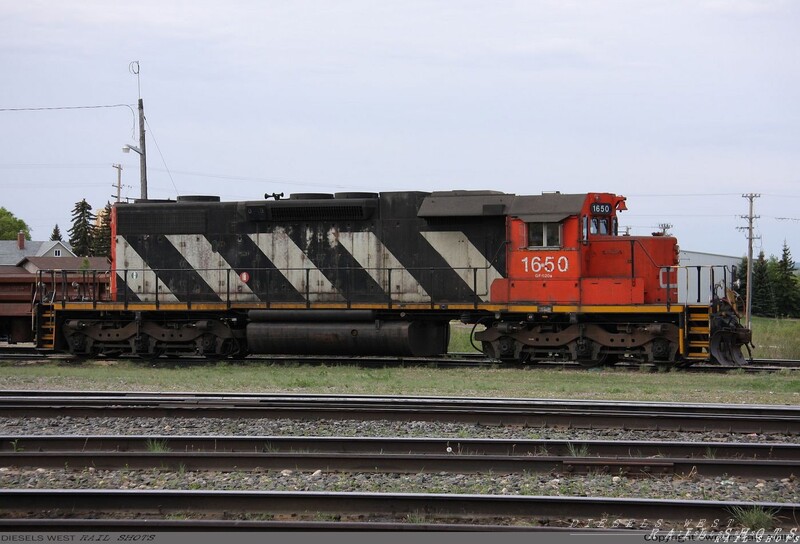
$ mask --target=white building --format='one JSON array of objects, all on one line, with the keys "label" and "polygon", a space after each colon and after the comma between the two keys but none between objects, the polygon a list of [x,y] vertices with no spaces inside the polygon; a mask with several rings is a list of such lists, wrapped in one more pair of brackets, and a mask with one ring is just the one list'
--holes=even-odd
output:
[{"label": "white building", "polygon": [[680,303],[697,304],[707,304],[710,300],[712,295],[711,286],[712,278],[715,285],[719,285],[718,296],[725,296],[725,290],[721,287],[723,280],[729,287],[735,279],[735,271],[742,264],[742,257],[696,252],[681,250],[678,277],[678,299]]}]

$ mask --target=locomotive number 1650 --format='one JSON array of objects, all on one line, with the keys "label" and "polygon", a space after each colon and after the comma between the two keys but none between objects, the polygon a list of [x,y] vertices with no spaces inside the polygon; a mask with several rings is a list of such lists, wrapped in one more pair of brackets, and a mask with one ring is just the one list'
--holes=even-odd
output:
[{"label": "locomotive number 1650", "polygon": [[542,272],[552,273],[556,271],[561,272],[567,272],[569,268],[569,261],[567,257],[562,255],[558,257],[548,256],[543,258],[538,256],[530,257],[523,257],[522,262],[525,272],[537,273]]}]

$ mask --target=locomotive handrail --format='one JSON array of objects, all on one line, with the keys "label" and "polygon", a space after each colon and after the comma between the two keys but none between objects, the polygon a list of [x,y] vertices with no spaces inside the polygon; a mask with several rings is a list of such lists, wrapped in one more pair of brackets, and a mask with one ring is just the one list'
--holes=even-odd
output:
[{"label": "locomotive handrail", "polygon": [[[723,277],[721,284],[726,289],[732,284],[734,275],[733,271],[733,267],[730,267],[730,281],[729,278],[729,269],[728,265],[676,265],[668,268],[676,270],[676,274],[679,278],[682,271],[685,281],[682,292],[678,292],[679,298],[683,293],[685,302],[689,303],[689,288],[691,284],[691,280],[696,277],[697,294],[695,304],[703,304],[702,297],[702,280],[704,276],[703,271],[706,270],[706,276],[709,280],[709,297],[711,301],[719,297],[717,291],[719,286],[715,280],[715,270],[722,269]],[[692,275],[691,272],[696,272],[696,276]],[[680,285],[676,286],[680,289]]]},{"label": "locomotive handrail", "polygon": [[[125,268],[114,272],[94,269],[68,270],[37,270],[42,288],[38,293],[42,301],[49,292],[52,296],[51,302],[59,302],[63,309],[69,301],[91,302],[96,309],[98,301],[109,300],[109,291],[102,292],[100,278],[115,272],[121,281],[115,298],[127,309],[131,301],[129,292],[150,297],[157,308],[169,301],[169,293],[189,305],[204,299],[195,292],[181,292],[170,287],[175,279],[200,274],[200,282],[205,274],[217,274],[225,284],[223,294],[221,285],[210,285],[220,299],[229,308],[237,299],[234,280],[238,275],[239,270],[228,267],[224,268],[182,269],[175,268],[153,269],[141,269]],[[491,262],[483,266],[451,267],[338,267],[339,272],[366,271],[377,277],[385,276],[384,280],[378,281],[388,295],[390,307],[398,302],[393,296],[405,293],[403,287],[395,291],[392,279],[397,272],[408,273],[413,279],[428,276],[429,282],[442,271],[456,272],[465,282],[465,287],[473,290],[473,305],[477,308],[481,301],[481,297],[489,293],[489,282],[484,286],[479,275],[483,272],[488,281]],[[313,272],[324,275],[324,269],[294,267],[277,271],[284,273],[303,272],[302,293],[306,306],[311,307],[315,295],[331,295],[334,291],[313,292],[311,283]],[[351,276],[335,290],[345,296],[345,302],[350,306],[353,296],[361,294],[352,285],[353,280]],[[269,308],[274,297],[269,288],[253,294],[253,302],[264,303]],[[266,287],[272,284],[274,268],[253,268],[244,270],[249,274],[266,273]],[[428,293],[422,297],[434,310],[443,302]],[[70,295],[71,281],[76,290],[74,298]],[[165,279],[165,275],[173,274],[173,280]],[[133,280],[138,289],[130,286]],[[151,287],[144,286],[152,281]]]},{"label": "locomotive handrail", "polygon": [[[33,298],[43,303],[60,303],[62,308],[73,299],[92,303],[94,307],[103,300],[110,300],[101,288],[101,277],[111,273],[104,270],[54,270],[37,270],[37,286]],[[164,289],[165,284],[159,276],[171,273],[195,273],[199,272],[218,273],[225,283],[225,293],[218,293],[220,299],[229,309],[235,300],[243,300],[237,294],[233,283],[237,270],[230,268],[203,269],[162,269],[146,270],[124,269],[116,271],[125,287],[116,296],[126,309],[131,301],[129,295],[131,272],[142,274],[141,283],[154,280],[152,288],[145,288],[137,293],[153,297],[152,301],[159,307],[168,301]],[[338,268],[342,272],[363,271],[385,274],[386,280],[380,282],[386,289],[390,308],[398,302],[394,297],[403,292],[402,288],[396,293],[393,280],[398,271],[408,273],[414,277],[432,277],[440,271],[448,270],[457,272],[463,279],[470,278],[464,287],[473,289],[473,305],[477,308],[484,294],[480,276],[481,272],[488,273],[491,265],[463,267],[411,267],[407,268],[387,267],[364,268],[354,267]],[[673,283],[671,272],[664,273],[667,289],[678,288],[679,301],[689,302],[690,286],[696,286],[697,292],[693,302],[701,304],[704,290],[703,277],[709,278],[709,298],[718,297],[717,273],[722,272],[722,284],[727,289],[732,279],[731,271],[727,265],[676,265],[657,269],[672,271],[686,282],[678,281]],[[311,305],[315,294],[325,295],[333,293],[325,291],[314,294],[311,284],[313,268],[299,268],[283,269],[283,272],[303,272],[304,277],[302,294],[307,308]],[[273,294],[268,288],[253,294],[253,302],[264,303],[268,309],[273,304]],[[353,295],[360,294],[354,287],[351,279],[340,286],[346,302],[350,305]],[[264,273],[267,286],[271,285],[275,268],[254,268],[246,270],[251,274]],[[173,294],[191,304],[201,299],[193,293],[170,290]],[[434,310],[439,302],[436,296],[428,293],[424,298]],[[70,294],[72,281],[77,285],[74,296]],[[645,251],[648,258],[652,261],[652,256]],[[490,286],[486,284],[487,293]]]},{"label": "locomotive handrail", "polygon": [[34,302],[45,304],[53,304],[60,303],[63,309],[67,302],[75,301],[90,302],[96,307],[97,302],[108,301],[108,289],[102,289],[103,284],[108,287],[110,282],[110,271],[99,269],[43,269],[36,271],[36,286],[34,292]]}]

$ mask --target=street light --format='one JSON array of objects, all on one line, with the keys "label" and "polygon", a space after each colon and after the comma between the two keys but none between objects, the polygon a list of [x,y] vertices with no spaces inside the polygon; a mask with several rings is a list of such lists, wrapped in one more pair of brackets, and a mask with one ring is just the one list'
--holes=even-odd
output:
[{"label": "street light", "polygon": [[131,151],[133,151],[138,154],[140,155],[144,154],[142,152],[137,146],[133,145],[125,144],[127,145],[123,146],[122,150],[124,153],[128,153]]}]

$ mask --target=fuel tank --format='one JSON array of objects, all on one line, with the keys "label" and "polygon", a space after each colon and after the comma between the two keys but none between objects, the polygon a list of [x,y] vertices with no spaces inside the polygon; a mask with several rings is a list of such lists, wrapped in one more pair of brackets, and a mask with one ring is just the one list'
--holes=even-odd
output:
[{"label": "fuel tank", "polygon": [[446,353],[449,339],[449,322],[399,321],[306,322],[276,321],[265,322],[250,322],[246,329],[248,349],[250,353],[261,354],[358,355],[411,356],[431,356]]}]

